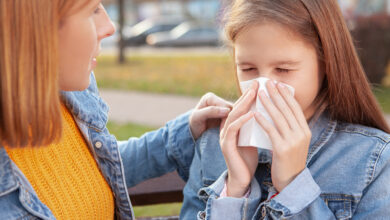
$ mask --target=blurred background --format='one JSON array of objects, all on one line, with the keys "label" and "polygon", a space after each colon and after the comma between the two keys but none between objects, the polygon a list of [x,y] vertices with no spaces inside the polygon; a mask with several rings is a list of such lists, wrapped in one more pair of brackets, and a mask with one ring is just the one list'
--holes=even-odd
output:
[{"label": "blurred background", "polygon": [[[102,42],[102,53],[98,61],[96,76],[102,96],[110,106],[110,115],[109,130],[120,139],[126,139],[132,136],[138,136],[147,131],[160,127],[167,121],[195,106],[200,97],[207,92],[213,92],[226,99],[234,100],[239,96],[234,74],[234,64],[228,48],[223,45],[223,36],[221,28],[221,21],[224,9],[231,0],[103,0],[103,4],[117,28],[117,33]],[[353,37],[368,78],[372,84],[372,88],[390,123],[390,0],[339,0],[340,7]],[[162,204],[144,207],[148,202],[141,202],[135,209],[136,217],[171,216],[178,215],[182,203]],[[180,201],[181,189],[184,183],[175,174],[163,180],[168,183],[166,188],[160,189],[164,192],[171,190],[176,191],[178,197],[170,201],[162,199],[161,202]],[[133,188],[130,192],[131,197],[142,191],[156,201],[153,189],[157,188],[154,184],[144,187]],[[159,186],[162,180],[156,180]]]}]

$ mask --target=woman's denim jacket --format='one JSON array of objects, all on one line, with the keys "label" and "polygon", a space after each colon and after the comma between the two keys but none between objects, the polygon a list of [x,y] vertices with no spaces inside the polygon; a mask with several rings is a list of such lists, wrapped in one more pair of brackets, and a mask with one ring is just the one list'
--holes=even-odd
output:
[{"label": "woman's denim jacket", "polygon": [[[91,73],[91,84],[87,90],[80,92],[61,92],[62,100],[73,115],[93,154],[102,173],[112,190],[115,200],[115,214],[117,219],[135,219],[129,197],[127,188],[147,179],[165,174],[176,169],[183,178],[187,178],[190,164],[193,158],[194,142],[189,127],[189,113],[185,114],[170,122],[160,129],[146,134],[140,138],[133,138],[123,142],[117,142],[116,138],[110,134],[106,127],[108,107],[99,96],[94,75]],[[15,164],[11,161],[4,148],[0,147],[0,219],[56,219],[48,207],[39,200],[31,185]]]},{"label": "woman's denim jacket", "polygon": [[190,177],[184,189],[184,201],[181,213],[181,219],[257,219],[308,219],[312,220],[341,219],[390,219],[390,135],[376,129],[353,124],[342,123],[330,120],[327,113],[323,113],[316,122],[311,122],[312,137],[307,158],[307,167],[285,188],[275,197],[271,198],[276,192],[272,184],[270,173],[271,156],[268,150],[259,150],[259,162],[255,177],[251,183],[249,198],[231,198],[227,197],[219,198],[226,178],[226,167],[222,153],[219,146],[219,131],[215,129],[205,132],[202,137],[197,140],[194,158],[190,170]]}]

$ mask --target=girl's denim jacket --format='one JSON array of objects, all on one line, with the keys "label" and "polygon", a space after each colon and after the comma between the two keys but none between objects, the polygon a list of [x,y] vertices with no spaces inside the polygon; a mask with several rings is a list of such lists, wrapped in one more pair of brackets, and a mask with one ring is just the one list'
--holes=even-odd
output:
[{"label": "girl's denim jacket", "polygon": [[[133,138],[119,143],[114,136],[110,135],[106,127],[108,107],[99,96],[94,75],[91,73],[91,84],[87,90],[79,92],[61,92],[62,100],[73,115],[102,173],[112,190],[115,200],[115,215],[117,219],[135,219],[129,197],[127,188],[147,179],[165,174],[176,169],[184,179],[188,178],[189,167],[194,153],[194,143],[189,126],[189,113],[183,115],[172,121],[168,122],[166,126],[152,132],[147,133],[140,138]],[[3,147],[0,147],[0,219],[56,219],[48,207],[39,200],[31,185],[15,164],[10,159]]]},{"label": "girl's denim jacket", "polygon": [[316,121],[310,123],[312,137],[307,158],[306,168],[285,188],[277,195],[272,198],[276,191],[272,185],[270,167],[272,157],[269,151],[259,149],[259,163],[253,180],[250,186],[250,194],[248,198],[241,198],[219,197],[224,185],[227,173],[223,155],[219,146],[219,132],[216,128],[205,132],[202,137],[197,140],[194,158],[190,170],[190,177],[184,189],[184,201],[181,213],[181,219],[299,219],[317,220],[336,219],[390,219],[390,135],[376,129],[354,124],[348,124],[330,120],[326,111]]}]

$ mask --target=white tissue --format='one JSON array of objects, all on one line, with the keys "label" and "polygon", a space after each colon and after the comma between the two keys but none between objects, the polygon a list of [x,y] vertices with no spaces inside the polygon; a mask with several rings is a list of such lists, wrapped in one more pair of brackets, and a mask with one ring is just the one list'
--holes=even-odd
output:
[{"label": "white tissue", "polygon": [[[242,147],[246,147],[248,146],[272,150],[272,144],[267,134],[257,122],[255,118],[252,118],[246,123],[241,127],[239,135],[238,146]],[[246,91],[250,87],[254,80],[259,82],[259,91],[264,90],[267,96],[270,97],[266,88],[266,82],[271,79],[264,77],[261,77],[247,81],[245,81],[240,83],[241,91]],[[274,124],[271,118],[262,104],[258,96],[257,95],[255,103],[252,106],[250,110],[254,112],[260,112],[270,123]],[[291,85],[283,84],[291,91],[294,96],[295,90]]]}]

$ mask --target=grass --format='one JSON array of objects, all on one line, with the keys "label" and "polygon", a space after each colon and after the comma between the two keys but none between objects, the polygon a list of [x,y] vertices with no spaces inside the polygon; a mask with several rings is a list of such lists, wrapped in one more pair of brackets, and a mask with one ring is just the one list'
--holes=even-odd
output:
[{"label": "grass", "polygon": [[[134,207],[134,212],[136,217],[147,217],[170,216],[175,216],[179,215],[182,204],[180,203],[172,203],[170,204],[164,204],[144,206],[140,206]],[[156,129],[149,127],[131,123],[125,124],[119,124],[110,122],[106,125],[111,134],[115,135],[118,140],[125,140],[131,137],[138,137],[146,132]]]},{"label": "grass", "polygon": [[183,203],[172,203],[170,204],[162,204],[156,205],[144,206],[134,207],[134,213],[136,217],[136,218],[141,217],[149,217],[168,216],[177,216],[179,215],[182,204]]},{"label": "grass", "polygon": [[228,55],[220,55],[198,56],[184,55],[186,56],[135,56],[127,57],[128,63],[121,65],[116,64],[116,56],[102,56],[98,59],[99,64],[95,71],[99,88],[111,88],[125,90],[131,90],[144,91],[158,93],[165,93],[186,95],[193,96],[201,96],[207,92],[213,92],[220,96],[230,99],[237,98],[237,89],[232,58]]},{"label": "grass", "polygon": [[378,87],[373,89],[375,95],[382,108],[384,112],[390,114],[390,88],[382,87]]},{"label": "grass", "polygon": [[111,134],[115,135],[118,140],[126,140],[130,138],[128,137],[139,137],[146,132],[154,130],[156,128],[153,128],[141,125],[131,123],[123,124],[119,124],[111,122],[108,122],[107,127]]}]

